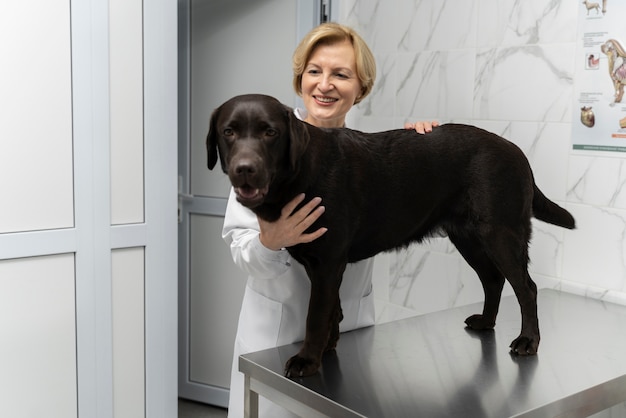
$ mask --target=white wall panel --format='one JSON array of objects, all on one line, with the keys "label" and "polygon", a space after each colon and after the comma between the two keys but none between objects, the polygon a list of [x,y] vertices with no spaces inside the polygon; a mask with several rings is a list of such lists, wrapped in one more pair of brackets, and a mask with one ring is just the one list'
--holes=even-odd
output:
[{"label": "white wall panel", "polygon": [[113,327],[113,405],[115,418],[137,418],[145,416],[145,357],[144,270],[144,247],[112,250],[112,305]]},{"label": "white wall panel", "polygon": [[72,119],[70,37],[70,0],[34,0],[25,2],[3,1],[0,6],[0,55],[2,62],[0,69],[0,191],[2,198],[0,209],[0,233],[73,227]]},{"label": "white wall panel", "polygon": [[111,178],[111,224],[139,223],[144,221],[144,159],[143,102],[143,13],[141,0],[109,0],[110,58]]},{"label": "white wall panel", "polygon": [[0,417],[33,417],[68,418],[77,416],[77,384],[76,363],[74,254],[50,256],[0,261]]}]

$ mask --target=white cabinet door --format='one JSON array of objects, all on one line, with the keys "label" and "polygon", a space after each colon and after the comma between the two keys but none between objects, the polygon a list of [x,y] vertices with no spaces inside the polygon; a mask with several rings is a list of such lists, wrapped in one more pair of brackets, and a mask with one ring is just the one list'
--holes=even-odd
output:
[{"label": "white cabinet door", "polygon": [[176,0],[110,0],[35,0],[27,2],[4,2],[0,10],[0,51],[3,57],[0,74],[0,266],[0,416],[93,417],[131,416],[170,417],[177,414],[176,183],[177,81]]}]

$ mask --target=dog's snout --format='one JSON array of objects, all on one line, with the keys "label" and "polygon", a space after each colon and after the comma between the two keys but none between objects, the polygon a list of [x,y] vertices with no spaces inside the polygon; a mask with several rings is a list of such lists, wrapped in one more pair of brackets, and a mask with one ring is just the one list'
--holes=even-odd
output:
[{"label": "dog's snout", "polygon": [[235,170],[236,174],[239,175],[251,175],[255,174],[257,170],[255,166],[251,160],[244,160],[246,161],[241,161],[236,165]]}]

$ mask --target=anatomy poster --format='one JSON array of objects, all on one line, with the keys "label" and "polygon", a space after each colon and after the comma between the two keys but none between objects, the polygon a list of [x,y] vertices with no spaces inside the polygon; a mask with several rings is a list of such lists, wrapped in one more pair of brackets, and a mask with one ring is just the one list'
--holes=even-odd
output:
[{"label": "anatomy poster", "polygon": [[626,15],[626,2],[619,0],[598,0],[597,2],[579,1],[579,16],[574,91],[574,102],[572,124],[572,138],[573,148],[579,150],[626,152],[626,96],[624,91],[626,84],[626,25],[623,20]]}]

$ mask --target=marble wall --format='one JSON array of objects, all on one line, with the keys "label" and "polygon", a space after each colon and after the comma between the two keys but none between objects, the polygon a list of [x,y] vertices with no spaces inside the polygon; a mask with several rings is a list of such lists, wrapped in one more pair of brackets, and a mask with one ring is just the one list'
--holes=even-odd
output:
[{"label": "marble wall", "polygon": [[[537,183],[546,195],[571,211],[577,220],[577,230],[568,231],[535,220],[530,252],[531,274],[539,286],[559,289],[626,304],[626,155],[582,153],[571,149],[571,124],[573,111],[574,71],[578,16],[585,9],[580,1],[508,0],[423,1],[415,0],[341,0],[339,21],[357,29],[374,51],[378,65],[377,81],[371,97],[351,111],[347,125],[357,129],[373,131],[400,127],[407,120],[436,119],[440,121],[470,123],[502,135],[520,146],[531,162]],[[379,257],[378,267],[388,273],[376,277],[377,296],[388,306],[397,307],[406,314],[428,312],[483,300],[482,290],[477,278],[446,238],[437,238],[426,244],[412,246],[405,250]],[[513,293],[507,284],[507,294]]]}]

